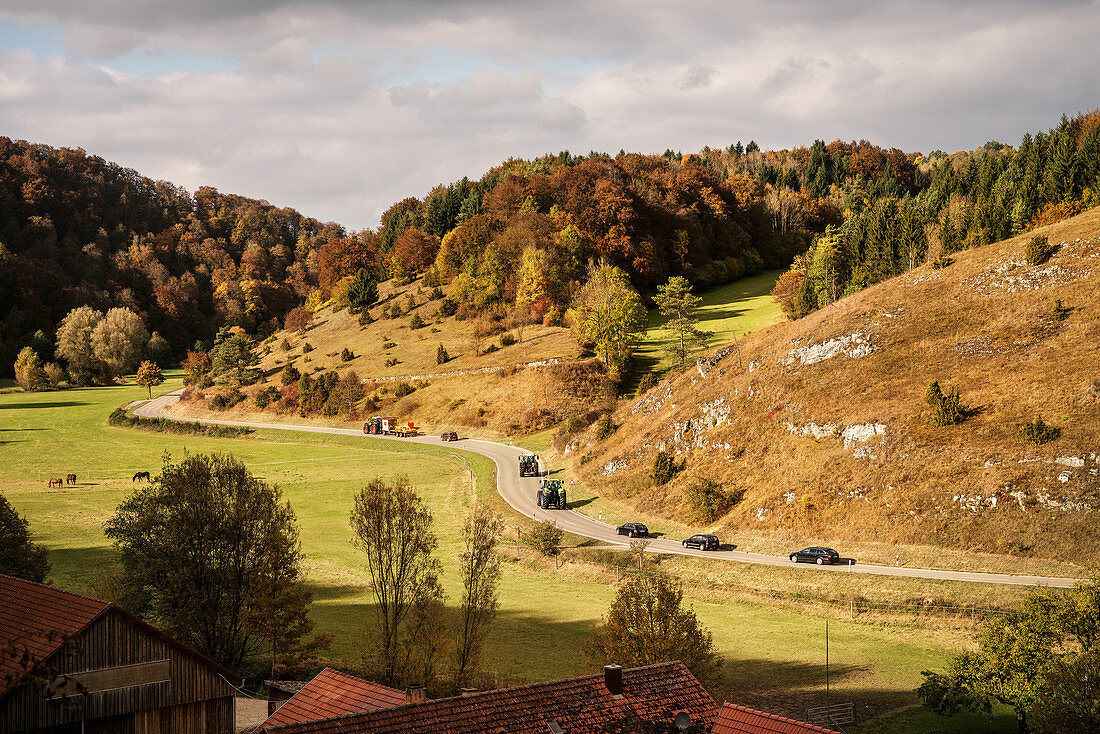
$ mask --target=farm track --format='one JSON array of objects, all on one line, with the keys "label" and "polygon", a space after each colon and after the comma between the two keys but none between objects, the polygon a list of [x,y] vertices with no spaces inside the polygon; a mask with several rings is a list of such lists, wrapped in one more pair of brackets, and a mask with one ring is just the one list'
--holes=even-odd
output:
[{"label": "farm track", "polygon": [[[411,438],[371,436],[388,440],[417,443],[468,451],[487,457],[496,464],[497,489],[502,498],[517,512],[538,521],[551,520],[565,531],[612,545],[627,546],[629,541],[616,533],[615,527],[574,511],[542,510],[535,505],[538,479],[518,477],[517,457],[525,452],[521,449],[494,442],[470,439],[444,443],[438,437],[422,436]],[[857,563],[843,563],[833,566],[817,566],[806,564],[792,564],[788,558],[733,550],[717,551],[699,551],[685,548],[677,541],[659,538],[650,540],[648,551],[764,565],[794,567],[809,572],[855,573],[947,581],[1068,588],[1073,586],[1077,579],[1067,578],[883,566]],[[180,418],[165,412],[168,407],[179,400],[180,390],[156,398],[135,409],[134,413],[141,417],[193,421],[209,424],[365,437],[360,430],[328,427],[209,419]]]}]

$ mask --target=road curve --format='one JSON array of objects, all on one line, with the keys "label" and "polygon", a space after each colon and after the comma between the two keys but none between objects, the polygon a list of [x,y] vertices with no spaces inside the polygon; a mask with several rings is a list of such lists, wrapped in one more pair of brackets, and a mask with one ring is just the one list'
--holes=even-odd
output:
[{"label": "road curve", "polygon": [[[525,451],[515,447],[483,440],[463,439],[456,443],[445,443],[433,436],[405,438],[370,436],[409,443],[413,442],[468,451],[490,458],[497,466],[497,489],[502,498],[517,512],[538,521],[551,520],[568,532],[609,544],[628,545],[627,538],[617,535],[615,527],[573,511],[543,510],[534,503],[539,479],[518,477],[517,457]],[[1068,578],[1002,574],[884,566],[857,563],[833,566],[816,566],[808,564],[792,564],[788,558],[740,551],[700,551],[684,548],[678,541],[658,538],[650,540],[648,549],[655,552],[704,557],[746,563],[792,567],[811,572],[857,573],[937,580],[1066,588],[1072,587],[1076,580]],[[133,410],[136,415],[148,418],[160,418],[220,425],[365,437],[361,430],[314,426],[227,420],[182,418],[166,413],[167,406],[179,401],[180,390],[153,399]]]}]

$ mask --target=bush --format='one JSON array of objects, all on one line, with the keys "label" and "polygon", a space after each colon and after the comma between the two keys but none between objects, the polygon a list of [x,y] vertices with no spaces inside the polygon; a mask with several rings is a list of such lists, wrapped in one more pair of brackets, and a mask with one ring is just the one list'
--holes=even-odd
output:
[{"label": "bush", "polygon": [[286,331],[296,332],[304,330],[308,328],[312,320],[313,316],[311,312],[305,308],[297,307],[288,312],[284,320],[284,327]]},{"label": "bush", "polygon": [[449,361],[450,358],[448,352],[442,344],[439,344],[436,356],[437,364],[444,364]]},{"label": "bush", "polygon": [[346,362],[353,360],[355,356],[354,352],[348,348],[344,347],[341,352],[341,361]]},{"label": "bush", "polygon": [[458,305],[454,301],[449,298],[443,298],[439,305],[437,313],[442,317],[449,317],[455,315],[458,309]]},{"label": "bush", "polygon": [[371,314],[369,310],[365,309],[358,315],[358,322],[360,326],[365,326],[370,324],[374,322],[374,319]]},{"label": "bush", "polygon": [[389,341],[384,341],[382,347],[385,350],[391,349],[397,346],[395,342]]},{"label": "bush", "polygon": [[931,268],[934,270],[944,269],[954,263],[954,259],[942,255],[931,263]]},{"label": "bush", "polygon": [[302,349],[303,353],[304,354],[308,353],[314,350],[314,348],[309,342],[305,342]]},{"label": "bush", "polygon": [[396,398],[401,398],[414,392],[415,392],[416,388],[408,383],[404,382],[400,382],[395,388],[393,393]]},{"label": "bush", "polygon": [[564,433],[571,434],[576,433],[584,428],[585,424],[579,415],[572,415],[563,422],[562,429]]},{"label": "bush", "polygon": [[646,372],[639,381],[638,390],[638,395],[642,394],[653,388],[657,383],[657,375],[651,372]]},{"label": "bush", "polygon": [[701,521],[707,523],[713,523],[730,511],[735,504],[740,501],[744,493],[742,489],[736,492],[727,492],[717,482],[704,478],[695,480],[687,489],[686,496],[689,504],[696,517]]},{"label": "bush", "polygon": [[564,537],[564,531],[551,521],[543,521],[525,535],[524,540],[529,546],[545,555],[555,555]]},{"label": "bush", "polygon": [[409,323],[410,329],[416,330],[417,329],[423,328],[426,324],[421,318],[419,314],[414,314],[411,318]]},{"label": "bush", "polygon": [[944,394],[937,380],[929,384],[925,394],[925,401],[935,409],[930,421],[931,425],[942,427],[961,424],[973,413],[972,409],[962,405],[959,391],[955,388]]},{"label": "bush", "polygon": [[257,392],[255,396],[254,401],[258,409],[263,410],[273,403],[277,401],[281,396],[280,390],[274,386],[268,386]]},{"label": "bush", "polygon": [[288,339],[284,338],[280,345],[281,350],[285,352],[289,352],[291,350],[292,346]]},{"label": "bush", "polygon": [[1039,417],[1033,421],[1021,425],[1019,432],[1021,438],[1025,443],[1035,445],[1041,445],[1059,438],[1061,432],[1058,427],[1048,425]]},{"label": "bush", "polygon": [[1042,235],[1036,235],[1029,240],[1025,249],[1025,260],[1030,265],[1039,265],[1047,261],[1054,253],[1058,249],[1058,245],[1054,245],[1050,244],[1047,237]]},{"label": "bush", "polygon": [[403,314],[400,304],[394,303],[388,311],[388,315],[390,319],[395,319],[400,318]]},{"label": "bush", "polygon": [[216,437],[237,437],[252,434],[254,429],[248,428],[201,424],[196,422],[171,420],[166,418],[148,419],[130,415],[124,408],[116,408],[109,417],[108,421],[110,425],[136,428],[150,430],[165,433],[201,435]]},{"label": "bush", "polygon": [[595,440],[599,442],[604,440],[611,436],[617,428],[614,424],[610,415],[605,415],[598,420],[595,425],[594,436]]},{"label": "bush", "polygon": [[505,347],[513,345],[517,342],[516,338],[511,332],[507,332],[502,334],[500,338],[500,343],[501,347]]},{"label": "bush", "polygon": [[[439,300],[444,298],[444,293],[440,287],[436,286],[431,291],[429,295],[429,300]],[[424,279],[427,280],[427,275]]]},{"label": "bush", "polygon": [[465,403],[465,399],[456,399],[447,404],[447,411],[452,411],[460,407]]},{"label": "bush", "polygon": [[1050,318],[1056,321],[1064,321],[1072,311],[1072,307],[1065,307],[1061,299],[1057,299],[1050,315]]},{"label": "bush", "polygon": [[652,476],[658,485],[662,485],[671,480],[677,471],[677,467],[674,458],[670,453],[663,451],[659,451],[654,460]]},{"label": "bush", "polygon": [[384,366],[388,367],[395,366],[400,363],[399,360],[394,357],[392,357],[385,360]]},{"label": "bush", "polygon": [[282,385],[288,385],[296,382],[300,379],[301,374],[297,368],[292,364],[288,364],[281,373],[280,381]]},{"label": "bush", "polygon": [[483,351],[482,354],[487,354],[499,351],[499,347],[495,344],[490,343]]}]

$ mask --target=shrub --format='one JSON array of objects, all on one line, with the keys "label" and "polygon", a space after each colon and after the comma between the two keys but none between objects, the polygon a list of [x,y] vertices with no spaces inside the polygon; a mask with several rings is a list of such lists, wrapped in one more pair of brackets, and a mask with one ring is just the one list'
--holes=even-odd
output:
[{"label": "shrub", "polygon": [[308,328],[312,320],[313,316],[311,312],[305,308],[301,307],[297,307],[288,312],[284,320],[284,327],[286,331],[295,332],[304,330]]},{"label": "shrub", "polygon": [[482,354],[487,354],[499,351],[499,347],[495,344],[490,343],[483,351]]},{"label": "shrub", "polygon": [[257,392],[254,399],[256,406],[261,410],[265,409],[280,398],[281,394],[278,388],[274,386],[268,386]]},{"label": "shrub", "polygon": [[564,432],[569,434],[576,433],[584,428],[584,423],[580,416],[576,415],[572,415],[564,421],[562,428]]},{"label": "shrub", "polygon": [[400,318],[403,314],[400,304],[394,303],[388,311],[388,315],[390,319],[395,319]]},{"label": "shrub", "polygon": [[646,372],[639,381],[638,390],[638,395],[642,394],[653,388],[657,383],[657,376],[651,372]]},{"label": "shrub", "polygon": [[291,350],[292,346],[288,339],[284,338],[280,345],[281,350],[285,352],[289,352]]},{"label": "shrub", "polygon": [[1034,445],[1040,445],[1054,440],[1059,437],[1061,432],[1058,427],[1048,425],[1039,417],[1033,421],[1021,425],[1019,432],[1021,439],[1026,443]]},{"label": "shrub", "polygon": [[209,407],[214,410],[224,410],[232,407],[244,400],[246,396],[237,388],[235,387],[227,393],[220,393],[215,395],[209,403]]},{"label": "shrub", "polygon": [[449,361],[450,357],[445,347],[440,343],[437,350],[436,358],[437,364],[444,364]]},{"label": "shrub", "polygon": [[394,356],[385,360],[384,366],[388,367],[395,366],[400,363]]},{"label": "shrub", "polygon": [[346,362],[353,360],[355,356],[354,352],[348,348],[344,347],[341,352],[341,361]]},{"label": "shrub", "polygon": [[973,413],[972,409],[962,405],[959,390],[953,389],[944,394],[937,380],[929,384],[924,397],[926,402],[934,408],[934,412],[930,420],[930,425],[942,427],[961,424]]},{"label": "shrub", "polygon": [[443,298],[441,301],[437,312],[439,316],[444,317],[454,316],[458,309],[458,304],[449,298]]},{"label": "shrub", "polygon": [[617,428],[614,424],[610,415],[605,415],[596,422],[594,432],[594,437],[596,441],[603,441],[612,435]]},{"label": "shrub", "polygon": [[303,353],[304,354],[308,353],[314,350],[314,348],[309,342],[305,342],[302,349]]},{"label": "shrub", "polygon": [[710,479],[700,478],[689,485],[686,491],[687,500],[695,516],[701,521],[707,523],[713,523],[730,511],[735,504],[740,501],[744,494],[743,489],[733,493],[725,491],[720,484]]},{"label": "shrub", "polygon": [[369,310],[365,309],[358,315],[358,322],[360,326],[365,326],[370,324],[374,322],[374,319],[371,314]]},{"label": "shrub", "polygon": [[954,263],[954,259],[942,255],[931,263],[931,268],[934,270],[944,269]]},{"label": "shrub", "polygon": [[424,321],[421,318],[419,314],[413,314],[410,320],[409,327],[414,330],[422,328],[426,325]]},{"label": "shrub", "polygon": [[1047,261],[1054,253],[1058,249],[1058,245],[1054,245],[1050,244],[1047,237],[1042,235],[1037,235],[1030,238],[1025,249],[1025,260],[1030,265],[1039,265]]},{"label": "shrub", "polygon": [[507,332],[502,334],[500,338],[500,345],[503,347],[514,345],[516,342],[516,338],[511,332]]},{"label": "shrub", "polygon": [[1057,299],[1050,315],[1051,319],[1058,321],[1064,321],[1073,310],[1071,307],[1065,307],[1061,299]]},{"label": "shrub", "polygon": [[652,476],[658,485],[663,485],[672,479],[677,470],[676,464],[673,457],[670,453],[663,451],[659,451],[654,459]]},{"label": "shrub", "polygon": [[46,374],[49,385],[53,388],[57,388],[61,382],[67,379],[66,371],[60,365],[55,362],[47,362],[43,368]]},{"label": "shrub", "polygon": [[564,537],[564,531],[551,521],[544,521],[526,534],[524,539],[527,545],[545,555],[555,555]]},{"label": "shrub", "polygon": [[[429,300],[439,300],[445,297],[441,288],[436,286],[432,288],[429,294]],[[427,275],[424,279],[427,280]]]},{"label": "shrub", "polygon": [[460,407],[465,403],[465,399],[456,399],[447,404],[447,411],[452,411]]},{"label": "shrub", "polygon": [[417,388],[405,382],[399,382],[395,388],[393,393],[396,398],[401,398],[414,392]]},{"label": "shrub", "polygon": [[297,368],[292,364],[288,364],[281,373],[280,382],[284,385],[295,383],[300,379],[301,374]]},{"label": "shrub", "polygon": [[389,341],[384,341],[382,347],[385,350],[391,349],[397,346],[395,342]]}]

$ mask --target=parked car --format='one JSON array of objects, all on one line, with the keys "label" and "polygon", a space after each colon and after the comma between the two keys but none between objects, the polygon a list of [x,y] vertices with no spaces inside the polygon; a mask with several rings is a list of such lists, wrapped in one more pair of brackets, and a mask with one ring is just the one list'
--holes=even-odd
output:
[{"label": "parked car", "polygon": [[830,548],[814,547],[810,547],[791,553],[789,557],[792,562],[813,562],[818,565],[833,564],[840,560],[839,553],[835,550]]},{"label": "parked car", "polygon": [[626,535],[630,537],[646,537],[649,535],[649,531],[646,525],[639,523],[625,523],[617,528],[617,535]]},{"label": "parked car", "polygon": [[458,434],[454,431],[446,431],[441,434],[441,440],[445,442],[448,441],[458,441]]},{"label": "parked car", "polygon": [[698,534],[682,541],[682,545],[686,548],[696,548],[700,550],[718,550],[720,545],[718,537],[713,535],[702,534]]}]

